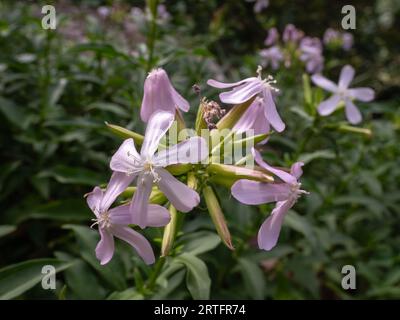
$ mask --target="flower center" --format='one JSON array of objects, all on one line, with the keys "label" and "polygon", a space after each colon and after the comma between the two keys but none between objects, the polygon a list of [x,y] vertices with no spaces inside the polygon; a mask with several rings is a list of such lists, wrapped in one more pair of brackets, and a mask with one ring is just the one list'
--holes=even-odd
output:
[{"label": "flower center", "polygon": [[310,193],[306,191],[301,189],[301,183],[297,182],[298,183],[294,183],[291,185],[289,198],[295,201],[297,201],[299,197],[303,194],[308,194]]},{"label": "flower center", "polygon": [[337,93],[343,100],[348,94],[347,89],[343,88],[339,88],[337,92]]},{"label": "flower center", "polygon": [[100,214],[97,218],[91,220],[95,222],[89,227],[92,228],[96,225],[99,225],[100,228],[109,228],[111,225],[110,216],[108,211],[105,212]]},{"label": "flower center", "polygon": [[277,82],[273,77],[272,75],[268,75],[267,78],[263,79],[262,78],[262,66],[259,65],[257,69],[258,78],[263,82],[266,88],[277,93],[280,91],[279,89],[273,86],[273,85],[277,83]]},{"label": "flower center", "polygon": [[149,174],[152,175],[153,179],[153,183],[156,183],[160,181],[161,179],[158,174],[154,169],[155,169],[153,164],[150,160],[146,160],[143,164],[143,170],[145,174]]}]

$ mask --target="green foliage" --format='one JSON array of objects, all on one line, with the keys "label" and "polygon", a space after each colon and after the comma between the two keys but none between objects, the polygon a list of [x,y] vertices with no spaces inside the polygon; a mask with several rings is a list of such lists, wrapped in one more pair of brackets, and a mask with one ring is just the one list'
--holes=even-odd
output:
[{"label": "green foliage", "polygon": [[[196,82],[200,87],[202,96],[218,101],[216,91],[205,84],[208,78],[220,78],[231,81],[254,75],[267,29],[275,25],[281,31],[286,23],[294,23],[313,36],[322,37],[321,28],[315,28],[315,24],[336,25],[341,17],[339,4],[322,5],[319,0],[298,4],[272,0],[267,10],[255,15],[251,1],[165,1],[171,18],[148,21],[145,15],[131,16],[128,1],[117,1],[109,18],[100,18],[96,10],[104,1],[81,1],[78,8],[68,1],[65,10],[60,10],[57,30],[41,29],[38,5],[6,0],[0,3],[0,229],[0,299],[24,298],[77,299],[319,299],[376,299],[400,297],[399,213],[400,199],[400,133],[399,56],[395,49],[400,40],[393,23],[400,10],[395,1],[362,1],[357,10],[357,24],[363,26],[354,31],[355,46],[348,54],[326,49],[324,74],[335,80],[342,65],[349,63],[357,69],[356,86],[372,86],[377,94],[376,102],[358,104],[364,118],[362,127],[352,127],[344,122],[343,109],[327,117],[317,116],[316,107],[327,94],[313,86],[308,76],[295,66],[274,71],[281,93],[277,98],[278,109],[287,126],[283,134],[272,134],[262,150],[264,158],[272,164],[287,167],[299,160],[305,162],[302,187],[311,193],[301,199],[285,219],[278,245],[270,252],[258,251],[256,240],[258,228],[272,210],[272,205],[242,206],[219,184],[213,185],[227,221],[235,250],[231,251],[222,245],[204,203],[184,217],[182,229],[177,235],[169,256],[159,259],[155,266],[146,266],[130,247],[116,240],[117,249],[109,265],[101,266],[95,255],[98,233],[90,228],[93,216],[82,196],[95,186],[106,182],[111,172],[107,163],[123,138],[132,137],[138,145],[143,140],[144,126],[139,117],[144,78],[151,67],[160,66],[167,70],[175,87],[191,104],[191,111],[183,117],[193,126],[200,98],[190,89]],[[357,273],[357,290],[347,292],[341,288],[341,267],[347,264],[355,265]],[[41,268],[48,263],[57,269],[57,290],[43,292],[39,284],[42,279]],[[144,230],[158,257],[162,229]]]}]

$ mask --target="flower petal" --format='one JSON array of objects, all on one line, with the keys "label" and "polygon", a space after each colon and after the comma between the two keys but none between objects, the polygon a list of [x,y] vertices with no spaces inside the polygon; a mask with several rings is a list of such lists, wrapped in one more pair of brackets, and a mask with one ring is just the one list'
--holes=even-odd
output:
[{"label": "flower petal", "polygon": [[171,92],[172,98],[176,106],[181,110],[185,112],[189,111],[190,107],[189,102],[180,95],[171,84]]},{"label": "flower petal", "polygon": [[297,162],[293,164],[291,168],[291,175],[293,175],[297,180],[301,177],[303,173],[302,168],[303,165],[304,167],[304,163],[302,162]]},{"label": "flower petal", "polygon": [[367,102],[372,101],[374,98],[375,93],[373,89],[365,87],[366,88],[362,87],[358,88],[350,89],[348,91],[350,96],[355,99],[360,101]]},{"label": "flower petal", "polygon": [[282,224],[285,216],[288,211],[292,205],[292,201],[279,201],[271,214],[264,222],[260,228],[258,234],[258,244],[259,248],[267,251],[272,249],[276,244],[278,240]]},{"label": "flower petal", "polygon": [[263,183],[256,181],[242,179],[235,182],[231,189],[231,192],[234,198],[244,204],[251,205],[257,205],[272,202],[282,201],[288,199],[290,192],[290,185],[285,183],[271,184],[273,183]]},{"label": "flower petal", "polygon": [[204,138],[197,136],[188,139],[167,149],[165,149],[156,154],[154,158],[154,162],[156,166],[166,167],[166,166],[178,163],[197,163],[201,161],[208,156],[209,151],[208,148],[207,143]]},{"label": "flower petal", "polygon": [[317,109],[320,115],[325,116],[326,116],[334,112],[336,109],[341,99],[341,97],[337,94],[335,94],[326,100],[321,102],[318,107]]},{"label": "flower petal", "polygon": [[266,170],[277,176],[285,182],[291,184],[296,183],[297,181],[295,177],[288,173],[282,170],[273,167],[266,163],[262,158],[261,154],[254,148],[252,148],[252,153],[255,160],[258,164]]},{"label": "flower petal", "polygon": [[263,82],[257,78],[254,78],[254,80],[246,82],[234,88],[230,91],[221,93],[219,96],[221,101],[228,104],[239,104],[245,102],[249,100],[253,97],[261,92],[264,86]]},{"label": "flower petal", "polygon": [[188,111],[190,106],[188,102],[176,91],[172,85],[166,72],[162,68],[158,68],[151,71],[147,77],[144,84],[144,95],[142,100],[141,113],[141,118],[144,122],[148,122],[152,114],[158,111],[163,110],[174,114],[177,107],[184,111]]},{"label": "flower petal", "polygon": [[311,78],[314,84],[328,91],[332,92],[336,92],[338,89],[337,85],[335,83],[319,74],[315,74],[311,76]]},{"label": "flower petal", "polygon": [[345,65],[342,69],[339,78],[339,82],[338,84],[339,88],[343,89],[347,89],[349,86],[354,77],[355,72],[353,67],[349,65]]},{"label": "flower petal", "polygon": [[134,175],[128,175],[125,173],[115,171],[112,175],[108,184],[101,203],[101,212],[107,211],[112,204],[116,199],[130,184],[134,180]]},{"label": "flower petal", "polygon": [[99,259],[101,265],[105,265],[106,264],[110,261],[113,256],[114,252],[114,240],[112,235],[109,231],[99,227],[99,231],[101,238],[97,245],[95,250],[97,259]]},{"label": "flower petal", "polygon": [[234,87],[238,86],[246,82],[252,81],[258,78],[254,77],[250,77],[237,82],[231,83],[224,83],[216,80],[210,79],[207,82],[208,85],[213,87],[222,89]]},{"label": "flower petal", "polygon": [[174,114],[164,111],[156,111],[150,118],[146,129],[145,136],[141,150],[141,156],[145,158],[151,158],[154,154],[158,147],[160,141],[166,133],[171,126],[174,120]]},{"label": "flower petal", "polygon": [[113,156],[110,162],[110,168],[115,171],[126,173],[133,174],[139,171],[138,165],[139,167],[140,156],[136,150],[133,139],[130,138],[125,140]]},{"label": "flower petal", "polygon": [[155,262],[155,258],[153,250],[148,240],[144,236],[128,227],[119,226],[115,225],[117,226],[112,226],[112,233],[117,237],[131,245],[135,249],[139,255],[144,261],[147,264],[151,264]]},{"label": "flower petal", "polygon": [[158,182],[158,186],[163,193],[177,210],[183,212],[188,212],[190,211],[199,204],[200,200],[198,193],[183,183],[178,180],[173,176],[166,170],[162,168],[157,168],[156,171],[161,179]]},{"label": "flower petal", "polygon": [[124,205],[118,206],[113,208],[108,211],[109,213],[110,221],[112,224],[119,225],[128,225],[132,223],[132,217],[130,208],[130,204],[126,204]]},{"label": "flower petal", "polygon": [[150,174],[146,174],[144,173],[139,175],[137,182],[137,189],[133,197],[130,208],[131,214],[131,223],[140,226],[142,229],[146,227],[148,212],[148,204],[149,198],[152,190],[153,180],[153,176]]},{"label": "flower petal", "polygon": [[264,95],[265,116],[271,125],[276,131],[281,132],[285,129],[285,125],[281,119],[277,111],[275,103],[272,96],[271,90],[265,88],[263,93]]},{"label": "flower petal", "polygon": [[150,204],[148,209],[147,226],[152,227],[161,227],[167,225],[170,221],[171,217],[169,212],[165,207],[158,205],[154,204]]},{"label": "flower petal", "polygon": [[357,124],[361,122],[362,118],[362,116],[358,108],[354,105],[352,101],[348,99],[346,99],[345,104],[345,109],[346,117],[351,124]]},{"label": "flower petal", "polygon": [[101,211],[100,208],[101,202],[103,198],[103,193],[102,189],[97,186],[93,189],[94,190],[86,195],[86,200],[88,205],[95,215],[98,216]]},{"label": "flower petal", "polygon": [[[261,98],[257,97],[253,102],[247,109],[236,123],[232,129],[234,131],[238,133],[242,133],[246,131],[251,129],[255,130],[254,125],[256,121],[257,117],[261,117],[266,121],[264,114],[263,106],[261,104]],[[256,132],[253,134],[257,134]]]}]

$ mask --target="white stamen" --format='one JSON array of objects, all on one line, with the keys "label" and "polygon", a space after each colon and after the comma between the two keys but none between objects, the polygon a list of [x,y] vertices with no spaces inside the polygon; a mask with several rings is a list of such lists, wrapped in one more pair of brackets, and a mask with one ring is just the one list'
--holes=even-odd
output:
[{"label": "white stamen", "polygon": [[90,220],[95,222],[89,227],[92,228],[96,225],[99,225],[100,228],[109,228],[111,225],[110,217],[108,212],[104,212],[104,213],[99,214],[98,218],[96,218]]},{"label": "white stamen", "polygon": [[277,81],[272,75],[268,75],[265,79],[262,79],[262,66],[259,65],[257,69],[258,78],[262,81],[267,88],[277,93],[281,90],[278,89],[272,85],[277,83]]}]

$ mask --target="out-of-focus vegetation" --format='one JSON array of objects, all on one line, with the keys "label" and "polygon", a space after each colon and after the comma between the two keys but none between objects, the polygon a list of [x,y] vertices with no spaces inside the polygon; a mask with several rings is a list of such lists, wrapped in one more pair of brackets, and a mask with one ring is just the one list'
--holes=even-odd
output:
[{"label": "out-of-focus vegetation", "polygon": [[[82,196],[94,186],[105,183],[110,175],[109,159],[121,142],[104,125],[105,120],[142,133],[144,126],[139,117],[144,78],[151,67],[160,66],[167,70],[176,88],[191,104],[191,112],[184,117],[190,123],[194,121],[199,100],[191,85],[199,84],[203,96],[217,100],[216,92],[205,85],[208,78],[215,78],[232,82],[255,74],[268,29],[276,27],[281,33],[290,22],[310,36],[321,38],[328,27],[340,30],[341,7],[350,1],[270,1],[269,6],[258,13],[254,12],[254,1],[167,1],[158,6],[157,20],[152,22],[145,2],[137,1],[87,1],[53,1],[57,11],[57,30],[43,30],[41,24],[43,2],[15,1],[0,1],[0,266],[0,298],[122,299],[162,298],[175,299],[194,298],[295,299],[400,298],[400,146],[400,61],[399,4],[396,0],[354,1],[357,12],[357,30],[351,31],[355,43],[348,52],[336,47],[324,47],[324,75],[336,80],[342,66],[349,63],[357,70],[356,85],[373,87],[376,93],[375,102],[358,104],[364,117],[361,127],[370,130],[372,134],[358,133],[340,125],[330,125],[344,120],[343,110],[323,119],[315,116],[316,102],[325,94],[320,89],[308,88],[302,64],[282,65],[276,70],[265,69],[276,77],[281,92],[277,104],[287,127],[283,134],[273,136],[263,149],[265,157],[274,165],[288,166],[298,159],[305,161],[303,185],[311,194],[301,199],[286,218],[277,247],[269,252],[259,251],[255,241],[258,228],[273,206],[265,205],[252,207],[240,205],[225,189],[215,186],[233,237],[236,250],[232,252],[221,244],[203,204],[185,216],[183,228],[176,240],[175,247],[156,281],[145,282],[154,273],[154,267],[147,267],[124,243],[119,243],[115,256],[107,266],[100,266],[94,254],[98,234],[89,228],[92,216]],[[56,290],[42,290],[38,273],[45,263],[58,267]],[[354,265],[357,272],[357,290],[344,291],[341,286],[343,265]],[[162,228],[144,231],[158,253],[162,235]]]}]

